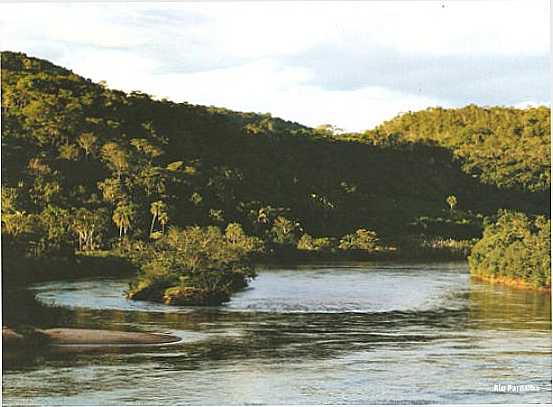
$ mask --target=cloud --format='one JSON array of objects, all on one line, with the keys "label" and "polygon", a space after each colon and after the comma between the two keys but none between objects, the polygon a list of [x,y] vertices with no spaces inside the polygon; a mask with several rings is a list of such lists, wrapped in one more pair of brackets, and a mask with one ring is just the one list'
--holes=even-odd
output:
[{"label": "cloud", "polygon": [[[327,90],[311,84],[312,74],[310,70],[296,67],[283,67],[276,60],[266,59],[228,69],[220,69],[189,74],[177,74],[151,75],[147,72],[137,73],[131,78],[125,76],[125,70],[121,71],[121,76],[117,80],[125,90],[132,90],[137,81],[143,84],[140,88],[159,97],[166,97],[173,100],[209,105],[218,105],[241,111],[269,112],[273,115],[312,126],[330,122],[342,128],[360,130],[375,126],[380,122],[395,115],[400,111],[417,110],[428,106],[447,105],[446,101],[413,94],[408,94],[376,86],[368,87],[352,90]],[[218,92],[214,98],[214,88]]]},{"label": "cloud", "polygon": [[435,105],[458,106],[469,103],[492,104],[548,103],[550,83],[549,28],[549,2],[545,0],[527,1],[500,1],[344,2],[228,2],[146,3],[0,4],[0,47],[48,59],[94,80],[106,80],[110,86],[128,91],[140,89],[157,96],[248,111],[265,112],[310,125],[330,123],[349,130],[362,130],[403,111],[415,110]]},{"label": "cloud", "polygon": [[549,88],[545,85],[549,82],[550,62],[549,56],[518,56],[505,55],[493,56],[471,55],[424,55],[420,56],[403,53],[385,48],[369,48],[358,50],[330,47],[326,46],[311,50],[300,55],[287,59],[285,63],[290,66],[309,67],[313,74],[310,82],[330,90],[354,90],[369,86],[385,87],[392,90],[425,95],[429,97],[449,100],[453,103],[508,104],[517,102],[522,98],[532,97],[541,100],[547,100],[549,96]]}]

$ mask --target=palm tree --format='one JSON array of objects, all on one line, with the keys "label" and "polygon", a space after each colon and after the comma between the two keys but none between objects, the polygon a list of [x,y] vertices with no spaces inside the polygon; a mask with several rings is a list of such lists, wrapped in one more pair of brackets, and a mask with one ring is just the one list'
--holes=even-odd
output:
[{"label": "palm tree", "polygon": [[117,143],[111,142],[104,144],[101,150],[103,159],[109,163],[116,172],[119,180],[121,180],[123,172],[129,169],[128,155],[126,151],[120,147]]},{"label": "palm tree", "polygon": [[458,201],[455,195],[451,195],[447,197],[446,201],[450,207],[450,210],[453,211],[453,210],[457,205]]},{"label": "palm tree", "polygon": [[94,134],[90,133],[82,133],[77,140],[77,141],[79,145],[85,152],[85,156],[88,157],[91,153],[95,151],[95,145],[97,141],[97,137]]},{"label": "palm tree", "polygon": [[115,210],[112,218],[114,222],[119,229],[119,235],[120,239],[124,236],[131,227],[136,214],[136,206],[131,203],[122,203],[117,206]]},{"label": "palm tree", "polygon": [[167,212],[165,211],[164,211],[160,213],[158,217],[160,223],[162,227],[162,233],[164,233],[165,229],[165,225],[168,223],[169,217]]},{"label": "palm tree", "polygon": [[[160,224],[164,225],[168,219],[168,217],[166,211],[167,208],[165,203],[161,201],[156,201],[151,204],[150,211],[151,215],[152,213],[152,219],[150,231],[150,234],[154,233],[153,232],[154,227],[156,219],[159,219],[160,223]],[[164,221],[163,223],[162,221],[162,217]]]}]

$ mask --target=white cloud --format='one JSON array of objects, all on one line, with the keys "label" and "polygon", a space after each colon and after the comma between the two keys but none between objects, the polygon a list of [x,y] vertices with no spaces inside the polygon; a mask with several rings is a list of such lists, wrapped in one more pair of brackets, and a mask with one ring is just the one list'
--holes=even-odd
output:
[{"label": "white cloud", "polygon": [[[46,58],[94,80],[106,80],[111,87],[127,90],[143,90],[157,96],[242,110],[266,112],[311,125],[330,122],[351,131],[369,127],[402,111],[424,108],[430,105],[452,105],[460,101],[488,103],[492,88],[485,89],[487,83],[500,83],[509,100],[540,100],[548,83],[541,84],[542,66],[505,77],[505,71],[490,71],[490,58],[511,62],[518,66],[549,54],[549,0],[525,1],[332,2],[128,3],[106,4],[0,4],[0,48],[26,52],[34,56]],[[373,62],[367,50],[384,50],[408,60],[445,59],[440,81],[453,83],[458,79],[459,66],[449,74],[446,57],[451,61],[472,60],[480,64],[478,56],[487,58],[486,64],[463,68],[483,74],[462,76],[473,79],[466,86],[475,99],[469,99],[457,84],[438,94],[413,94],[419,82],[407,87],[404,81],[395,86],[381,79],[359,75],[365,63],[371,63],[371,70],[398,71],[399,58],[387,59],[375,52]],[[321,81],[321,68],[304,56],[314,50],[332,52],[334,59],[360,57],[340,62],[336,67],[357,64],[356,69],[330,71],[335,82],[356,80],[354,87],[333,87]],[[425,76],[424,67],[415,66],[421,71],[411,76],[422,83],[431,83],[436,67]],[[325,58],[323,65],[333,58]]]},{"label": "white cloud", "polygon": [[187,74],[150,75],[144,72],[131,78],[125,78],[124,71],[118,81],[128,91],[134,89],[137,81],[143,84],[140,88],[159,97],[165,97],[178,101],[186,101],[197,104],[217,105],[241,111],[269,112],[276,116],[308,125],[314,126],[329,122],[347,130],[360,130],[375,126],[383,120],[391,118],[400,111],[417,110],[428,106],[447,105],[447,102],[422,96],[405,94],[378,87],[366,87],[361,89],[348,91],[333,91],[306,84],[310,76],[309,70],[301,69],[281,68],[272,60],[261,60],[234,68]]}]

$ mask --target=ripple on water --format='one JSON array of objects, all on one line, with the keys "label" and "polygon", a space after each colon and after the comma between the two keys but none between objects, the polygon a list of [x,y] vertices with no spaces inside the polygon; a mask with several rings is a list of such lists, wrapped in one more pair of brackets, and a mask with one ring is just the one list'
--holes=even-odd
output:
[{"label": "ripple on water", "polygon": [[[30,354],[5,366],[3,381],[4,403],[63,404],[201,404],[386,404],[402,401],[408,403],[547,403],[551,401],[551,327],[550,296],[523,292],[470,281],[465,263],[415,264],[374,263],[262,269],[250,288],[239,293],[226,306],[207,308],[173,307],[145,302],[127,301],[122,294],[129,282],[124,280],[89,280],[40,284],[33,287],[40,302],[70,309],[60,320],[72,326],[92,325],[99,327],[137,329],[172,333],[187,339],[182,344],[154,349],[106,354]],[[541,391],[525,394],[500,394],[492,392],[493,384],[536,384]]]}]

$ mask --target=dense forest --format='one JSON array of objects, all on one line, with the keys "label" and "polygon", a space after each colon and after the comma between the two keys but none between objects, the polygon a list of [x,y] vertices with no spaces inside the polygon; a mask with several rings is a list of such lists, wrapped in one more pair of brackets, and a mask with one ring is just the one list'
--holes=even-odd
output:
[{"label": "dense forest", "polygon": [[142,261],[142,274],[151,276],[153,268],[166,270],[164,289],[178,284],[168,270],[191,270],[190,264],[179,264],[178,256],[168,255],[176,262],[159,266],[160,257],[150,249],[173,254],[213,245],[222,249],[217,262],[228,254],[234,260],[220,263],[229,270],[241,270],[238,284],[232,275],[225,284],[241,286],[255,274],[241,260],[253,256],[280,258],[315,255],[344,256],[368,254],[417,256],[446,255],[466,256],[474,240],[480,238],[486,218],[495,219],[500,208],[532,215],[550,217],[550,109],[545,107],[522,109],[469,106],[459,109],[434,108],[419,112],[403,114],[364,133],[341,133],[328,126],[311,128],[263,114],[234,112],[226,109],[160,100],[140,92],[124,93],[93,82],[49,62],[18,53],[2,52],[2,234],[4,277],[14,275],[21,259],[62,259],[102,254]]}]

